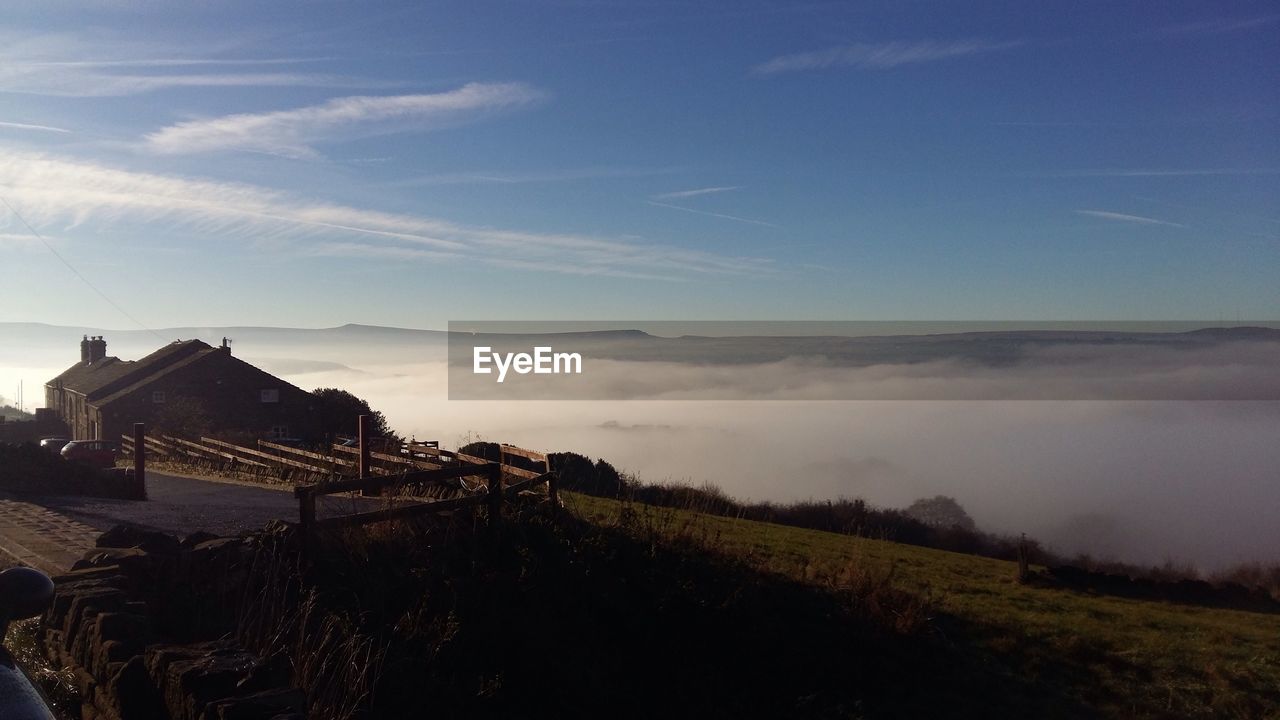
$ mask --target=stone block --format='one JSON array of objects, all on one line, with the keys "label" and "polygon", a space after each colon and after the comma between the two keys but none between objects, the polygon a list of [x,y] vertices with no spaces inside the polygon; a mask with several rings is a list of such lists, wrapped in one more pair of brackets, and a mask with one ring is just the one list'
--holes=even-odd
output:
[{"label": "stone block", "polygon": [[147,552],[165,554],[175,554],[181,550],[181,544],[176,537],[158,531],[148,530],[134,525],[122,524],[116,526],[99,536],[96,542],[96,547],[103,548],[139,548]]},{"label": "stone block", "polygon": [[210,720],[261,720],[283,716],[305,717],[306,703],[305,697],[299,689],[276,688],[239,697],[224,699],[210,704],[203,715]]}]

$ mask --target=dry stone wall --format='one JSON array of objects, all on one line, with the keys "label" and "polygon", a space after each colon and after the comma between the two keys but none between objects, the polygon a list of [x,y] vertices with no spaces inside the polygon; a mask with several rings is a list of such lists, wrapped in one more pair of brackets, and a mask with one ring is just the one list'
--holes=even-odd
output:
[{"label": "dry stone wall", "polygon": [[237,570],[251,561],[252,552],[243,539],[194,536],[181,543],[175,537],[120,526],[103,535],[71,572],[55,578],[56,596],[43,621],[43,647],[50,661],[73,670],[83,701],[83,720],[301,720],[307,716],[303,692],[291,687],[287,662],[266,662],[227,638],[234,637],[234,613],[210,586],[233,592]]}]

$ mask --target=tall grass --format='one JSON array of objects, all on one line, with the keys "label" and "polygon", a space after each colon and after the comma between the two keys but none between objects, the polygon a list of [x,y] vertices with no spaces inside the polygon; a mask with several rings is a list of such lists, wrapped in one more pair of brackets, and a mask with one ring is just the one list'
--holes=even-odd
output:
[{"label": "tall grass", "polygon": [[[309,560],[301,563],[286,532],[260,537],[238,616],[237,636],[245,646],[286,665],[309,699],[314,717],[330,720],[380,717],[637,716],[615,706],[622,700],[649,711],[677,707],[711,709],[723,706],[749,712],[762,702],[781,712],[803,694],[818,708],[843,706],[866,689],[848,689],[844,671],[872,661],[864,644],[884,644],[890,637],[927,637],[934,605],[930,599],[897,588],[894,568],[848,558],[841,567],[771,565],[769,559],[722,552],[716,531],[643,504],[630,504],[614,522],[598,524],[532,502],[513,504],[500,528],[489,528],[479,513],[379,524],[320,535],[309,548]],[[670,672],[672,658],[680,658],[692,674]],[[662,694],[646,698],[646,687],[667,687]],[[761,693],[766,680],[784,687]]]}]

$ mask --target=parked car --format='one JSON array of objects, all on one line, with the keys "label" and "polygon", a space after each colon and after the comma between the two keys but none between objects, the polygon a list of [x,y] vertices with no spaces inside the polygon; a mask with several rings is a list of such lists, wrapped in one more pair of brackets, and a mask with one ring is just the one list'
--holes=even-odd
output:
[{"label": "parked car", "polygon": [[70,442],[70,438],[62,437],[48,437],[40,440],[40,447],[54,453],[60,453],[64,446]]},{"label": "parked car", "polygon": [[71,441],[61,450],[61,454],[64,459],[89,465],[96,468],[109,468],[114,467],[120,452],[120,443],[112,441],[94,440],[85,440],[83,441]]}]

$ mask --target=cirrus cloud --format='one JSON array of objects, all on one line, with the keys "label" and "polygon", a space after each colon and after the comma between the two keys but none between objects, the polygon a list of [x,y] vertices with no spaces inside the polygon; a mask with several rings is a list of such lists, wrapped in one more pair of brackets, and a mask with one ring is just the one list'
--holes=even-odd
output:
[{"label": "cirrus cloud", "polygon": [[1186,226],[1181,224],[1149,217],[1101,210],[1080,209],[1075,211],[1077,214],[1107,220],[1134,224],[1151,225],[1185,228]]},{"label": "cirrus cloud", "polygon": [[1008,49],[1021,45],[1021,41],[995,42],[972,39],[949,41],[896,41],[877,43],[858,43],[810,52],[782,55],[755,66],[752,74],[766,76],[808,70],[820,70],[835,67],[854,67],[868,69],[890,69],[904,65],[925,63]]},{"label": "cirrus cloud", "polygon": [[246,150],[299,158],[314,157],[318,154],[311,145],[315,143],[390,133],[408,129],[431,129],[457,124],[485,113],[527,105],[542,99],[543,93],[523,83],[471,83],[457,89],[441,93],[383,96],[355,96],[335,98],[321,104],[274,112],[234,114],[213,118],[187,121],[167,127],[146,136],[146,144],[153,151],[164,154],[181,154],[233,150]]},{"label": "cirrus cloud", "polygon": [[180,229],[211,237],[251,237],[260,243],[278,242],[287,252],[401,260],[480,262],[491,266],[543,272],[670,280],[709,275],[759,275],[770,271],[768,260],[723,255],[654,243],[626,242],[612,238],[563,233],[532,232],[467,225],[436,218],[306,200],[289,193],[262,186],[132,171],[90,162],[36,153],[0,150],[0,192],[34,227],[58,229],[90,223],[145,222],[150,232]]}]

